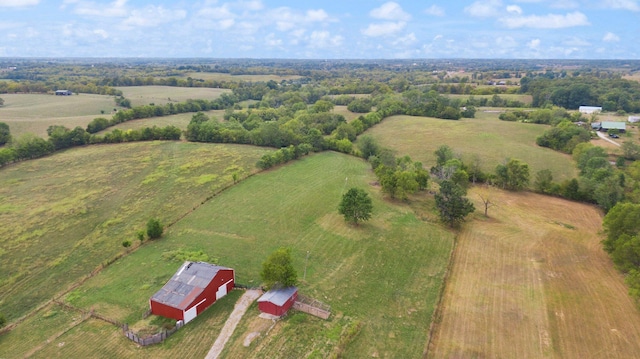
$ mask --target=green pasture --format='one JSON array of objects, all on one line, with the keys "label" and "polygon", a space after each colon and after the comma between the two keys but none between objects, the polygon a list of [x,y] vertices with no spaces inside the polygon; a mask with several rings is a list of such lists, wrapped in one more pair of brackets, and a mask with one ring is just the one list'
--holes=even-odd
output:
[{"label": "green pasture", "polygon": [[218,97],[223,93],[229,93],[232,91],[227,89],[207,88],[173,87],[169,86],[128,86],[126,87],[115,87],[119,90],[123,92],[123,96],[131,101],[131,106],[137,106],[148,105],[152,103],[159,105],[163,105],[172,102],[183,102],[189,99],[201,99],[212,100]]},{"label": "green pasture", "polygon": [[577,175],[575,165],[570,156],[547,148],[540,147],[534,142],[549,126],[501,121],[497,119],[498,113],[489,113],[478,111],[475,119],[462,119],[457,121],[423,117],[401,116],[394,116],[386,119],[366,132],[378,140],[382,146],[392,149],[400,156],[409,155],[413,160],[422,162],[427,169],[435,164],[434,151],[442,145],[448,145],[469,164],[473,162],[475,155],[479,158],[481,167],[486,171],[494,172],[496,166],[504,162],[505,158],[517,158],[529,164],[532,181],[537,172],[544,169],[552,170],[555,182],[573,178]]},{"label": "green pasture", "polygon": [[10,322],[24,315],[61,292],[96,268],[123,252],[122,241],[131,239],[135,248],[139,243],[134,233],[144,228],[149,218],[156,217],[166,224],[176,221],[221,189],[232,184],[234,172],[243,178],[255,172],[255,162],[270,150],[251,146],[203,144],[174,142],[145,142],[113,145],[99,145],[63,151],[45,158],[19,163],[0,169],[0,237],[0,310]]},{"label": "green pasture", "polygon": [[[251,286],[259,286],[261,264],[272,251],[283,246],[292,248],[302,293],[332,306],[332,317],[328,322],[311,318],[290,323],[285,319],[286,335],[273,338],[259,350],[247,352],[245,348],[229,353],[229,357],[303,357],[310,355],[325,357],[336,345],[350,323],[361,321],[362,329],[345,350],[346,357],[370,357],[376,353],[382,357],[420,357],[426,342],[430,323],[453,242],[453,234],[436,225],[421,221],[406,204],[389,202],[371,184],[375,179],[366,162],[350,156],[328,152],[307,157],[249,178],[215,197],[173,225],[162,239],[147,244],[118,261],[67,295],[65,300],[75,306],[94,309],[98,313],[119,321],[134,323],[148,308],[148,300],[172,275],[182,262],[179,254],[203,252],[213,262],[236,269],[236,282]],[[341,196],[351,185],[365,188],[373,197],[374,211],[372,220],[358,227],[348,226],[336,211]],[[174,356],[184,351],[186,344],[178,338],[171,338],[166,345],[172,347]],[[118,330],[104,327],[103,336]],[[209,348],[213,339],[196,345]],[[143,355],[147,349],[141,349],[135,355]],[[243,321],[253,319],[249,314]]]},{"label": "green pasture", "polygon": [[[115,126],[108,128],[97,134],[101,134],[110,132],[117,128],[125,131],[131,129],[138,129],[155,126],[162,127],[172,125],[184,130],[186,130],[192,118],[195,113],[183,113],[179,114],[167,116],[146,118],[142,119],[133,120],[121,123]],[[222,122],[225,110],[213,110],[209,111],[202,111],[211,118],[216,118]]]},{"label": "green pasture", "polygon": [[0,96],[5,100],[5,105],[0,108],[0,121],[7,123],[13,136],[18,136],[25,133],[33,133],[42,137],[46,137],[46,129],[52,125],[61,125],[71,128],[78,126],[85,127],[92,120],[97,117],[110,117],[113,109],[117,107],[112,96],[89,94],[83,94],[68,96],[58,96],[46,94],[4,94]]},{"label": "green pasture", "polygon": [[186,74],[185,73],[185,77],[190,77],[194,79],[208,80],[215,81],[232,81],[263,82],[267,82],[271,80],[278,82],[285,80],[293,80],[301,78],[303,76],[295,75],[276,75],[272,74],[256,75],[233,75],[226,73],[198,72],[191,72]]}]

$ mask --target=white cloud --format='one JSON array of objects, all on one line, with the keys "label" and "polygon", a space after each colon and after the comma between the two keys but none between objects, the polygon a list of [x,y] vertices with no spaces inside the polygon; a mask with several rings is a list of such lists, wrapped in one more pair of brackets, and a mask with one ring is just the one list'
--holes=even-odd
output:
[{"label": "white cloud", "polygon": [[510,36],[501,36],[497,37],[495,42],[498,47],[503,48],[513,48],[517,46],[518,45],[517,41]]},{"label": "white cloud", "polygon": [[370,24],[366,29],[362,30],[362,33],[367,36],[372,37],[386,36],[394,34],[402,30],[406,26],[406,22],[387,22],[383,23]]},{"label": "white cloud", "polygon": [[637,0],[606,0],[602,2],[602,6],[606,8],[625,10],[634,11],[640,11],[640,5]]},{"label": "white cloud", "polygon": [[312,22],[320,22],[325,21],[329,19],[329,16],[324,10],[321,9],[317,10],[308,10],[306,13],[305,21]]},{"label": "white cloud", "polygon": [[167,23],[172,22],[186,18],[187,13],[183,10],[170,10],[160,6],[151,5],[139,10],[133,10],[128,18],[123,21],[124,26],[151,27]]},{"label": "white cloud", "polygon": [[22,7],[38,5],[40,1],[41,0],[0,0],[0,7]]},{"label": "white cloud", "polygon": [[393,41],[392,44],[396,46],[408,46],[417,42],[417,38],[415,34],[411,33],[405,36],[401,37],[400,37]]},{"label": "white cloud", "polygon": [[542,16],[535,15],[514,17],[504,17],[499,20],[508,28],[529,28],[552,29],[589,25],[590,24],[586,16],[580,12],[574,12],[564,15],[550,14]]},{"label": "white cloud", "polygon": [[433,41],[437,41],[438,40],[443,39],[443,35],[439,34],[437,35],[433,38]]},{"label": "white cloud", "polygon": [[445,12],[444,8],[441,7],[436,5],[432,5],[424,11],[426,14],[434,16],[441,16],[439,17],[445,16]]},{"label": "white cloud", "polygon": [[582,47],[591,46],[591,43],[581,38],[577,37],[570,37],[562,42],[563,45],[575,47]]},{"label": "white cloud", "polygon": [[611,32],[607,32],[604,36],[602,40],[602,41],[607,42],[618,42],[620,41],[620,37],[615,34]]},{"label": "white cloud", "polygon": [[281,47],[283,43],[284,42],[280,39],[276,38],[275,34],[273,33],[268,34],[265,39],[265,44],[270,47]]},{"label": "white cloud", "polygon": [[385,20],[398,21],[408,21],[411,19],[411,15],[407,13],[402,9],[400,5],[394,2],[387,2],[380,7],[374,9],[370,11],[370,15],[372,18]]},{"label": "white cloud", "polygon": [[65,1],[62,5],[72,4],[76,5],[74,12],[78,15],[85,16],[108,17],[126,17],[129,11],[126,7],[127,0],[116,0],[109,4],[98,4],[88,1]]},{"label": "white cloud", "polygon": [[233,5],[238,8],[248,11],[258,11],[263,9],[264,7],[263,3],[259,0],[254,0],[256,1],[239,1]]},{"label": "white cloud", "polygon": [[312,48],[331,48],[341,46],[343,42],[344,38],[339,35],[335,36],[331,36],[331,34],[327,31],[313,31],[309,38],[309,42],[308,46]]},{"label": "white cloud", "polygon": [[481,0],[475,2],[469,6],[464,8],[464,12],[471,16],[476,17],[491,17],[499,15],[502,4],[501,0]]},{"label": "white cloud", "polygon": [[521,15],[522,13],[522,9],[517,5],[510,5],[506,7],[507,12],[516,14]]},{"label": "white cloud", "polygon": [[537,50],[539,49],[541,44],[541,40],[539,39],[532,39],[527,45],[530,49]]}]

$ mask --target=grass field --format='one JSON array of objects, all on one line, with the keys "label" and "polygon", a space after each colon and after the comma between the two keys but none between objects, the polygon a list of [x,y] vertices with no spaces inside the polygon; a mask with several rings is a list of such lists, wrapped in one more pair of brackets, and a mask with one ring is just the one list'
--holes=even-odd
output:
[{"label": "grass field", "polygon": [[[374,180],[366,162],[356,158],[329,152],[312,156],[250,178],[217,196],[172,226],[162,239],[146,245],[115,263],[64,298],[70,304],[88,309],[117,320],[131,322],[138,320],[148,305],[148,298],[170,278],[181,263],[170,258],[178,251],[204,251],[212,261],[236,269],[237,282],[249,285],[259,285],[261,262],[275,249],[283,245],[293,249],[295,267],[302,278],[307,250],[309,257],[306,275],[300,286],[302,293],[323,301],[332,306],[332,316],[329,321],[293,316],[279,322],[271,333],[257,340],[255,350],[229,343],[228,357],[325,357],[336,349],[345,332],[354,323],[362,323],[362,329],[344,351],[346,357],[394,356],[415,357],[422,355],[427,338],[429,326],[453,242],[453,235],[440,227],[419,220],[407,205],[384,202],[377,188],[368,185]],[[358,228],[347,225],[336,210],[342,191],[351,186],[366,187],[374,199],[374,218]],[[83,324],[78,330],[96,332],[94,338],[70,332],[58,340],[82,349],[83,357],[97,357],[109,349],[100,343],[99,337],[121,336],[120,331],[110,326],[98,326],[91,321]],[[118,352],[119,357],[151,356],[170,357],[181,355],[187,346],[198,353],[207,351],[216,337],[212,335],[196,343],[172,336],[162,353],[146,349]],[[49,355],[55,351],[56,344],[52,343],[40,351]],[[0,339],[0,347],[20,338]],[[255,310],[243,319],[250,323],[257,314]],[[115,342],[116,346],[136,347],[133,343]],[[237,341],[244,338],[240,332]]]},{"label": "grass field", "polygon": [[84,128],[90,121],[97,117],[105,117],[109,118],[112,111],[116,107],[112,96],[84,94],[69,96],[60,96],[41,94],[5,94],[1,96],[5,101],[5,105],[0,108],[0,121],[7,123],[13,136],[18,136],[25,133],[33,133],[46,139],[46,129],[52,125],[63,125],[69,128],[80,126]]},{"label": "grass field", "polygon": [[225,73],[197,72],[192,72],[185,75],[187,77],[191,77],[195,79],[209,80],[218,81],[235,81],[262,82],[266,82],[272,80],[279,82],[286,80],[292,80],[301,78],[301,76],[295,75],[288,75],[284,76],[276,75],[233,75]]},{"label": "grass field", "polygon": [[365,132],[375,138],[382,146],[392,149],[400,156],[409,155],[413,160],[422,162],[427,169],[435,164],[434,151],[442,145],[447,144],[468,163],[472,163],[473,155],[477,154],[481,160],[481,167],[486,171],[494,172],[496,165],[503,163],[506,158],[517,158],[529,164],[532,181],[539,170],[548,169],[552,171],[555,182],[573,178],[576,174],[575,166],[569,156],[550,149],[537,146],[535,142],[536,137],[542,134],[548,126],[501,121],[497,119],[497,113],[489,113],[477,112],[477,118],[454,121],[423,117],[395,116],[385,119],[378,125]]},{"label": "grass field", "polygon": [[133,240],[136,247],[135,232],[144,228],[148,218],[157,217],[165,224],[175,221],[220,189],[233,183],[232,174],[236,171],[242,178],[255,171],[255,163],[268,149],[237,145],[222,145],[168,142],[149,142],[128,144],[93,146],[65,151],[49,157],[11,165],[0,170],[0,222],[4,224],[0,228],[0,311],[11,321],[27,313],[100,265],[123,251],[122,240]]},{"label": "grass field", "polygon": [[[476,212],[476,220],[467,224],[458,239],[453,269],[446,288],[441,319],[430,353],[430,358],[636,358],[640,352],[640,313],[627,293],[622,277],[615,269],[600,244],[601,214],[595,207],[529,193],[511,193],[494,190],[489,195],[496,206],[489,209],[489,219]],[[477,209],[482,207],[476,188],[468,196],[475,201]]]},{"label": "grass field", "polygon": [[[192,118],[195,113],[183,113],[174,115],[141,119],[124,122],[112,127],[108,128],[97,134],[100,134],[110,132],[117,128],[125,131],[131,129],[138,129],[148,127],[157,126],[162,127],[170,125],[176,126],[182,130],[186,130]],[[213,110],[211,111],[204,111],[204,113],[211,118],[214,117],[223,122],[224,110]]]},{"label": "grass field", "polygon": [[132,106],[148,105],[151,103],[158,105],[163,105],[170,102],[183,102],[189,99],[201,99],[212,100],[218,97],[223,93],[232,91],[227,89],[205,88],[173,87],[169,86],[131,86],[129,87],[115,87],[119,90],[123,92],[123,96],[131,101]]}]

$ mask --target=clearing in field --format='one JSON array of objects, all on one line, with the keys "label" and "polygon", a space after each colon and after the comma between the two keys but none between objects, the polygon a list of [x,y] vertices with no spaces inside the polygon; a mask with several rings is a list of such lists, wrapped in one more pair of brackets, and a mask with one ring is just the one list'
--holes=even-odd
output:
[{"label": "clearing in field", "polygon": [[23,316],[124,251],[122,241],[130,240],[135,248],[139,243],[135,232],[144,229],[149,218],[157,217],[165,224],[173,223],[221,189],[232,184],[235,172],[241,179],[255,172],[255,162],[270,150],[251,146],[202,144],[174,142],[144,142],[126,144],[93,146],[68,150],[40,159],[19,163],[0,169],[0,237],[0,311],[11,321]]},{"label": "clearing in field", "polygon": [[[189,113],[184,113],[173,115],[132,120],[124,122],[108,128],[98,133],[98,134],[102,134],[110,132],[117,128],[124,131],[131,129],[139,129],[156,126],[163,127],[171,125],[179,128],[182,130],[186,131],[189,124],[195,113]],[[215,118],[223,122],[224,114],[225,110],[211,110],[202,112],[211,118]]]},{"label": "clearing in field", "polygon": [[[531,95],[521,94],[498,94],[499,97],[505,100],[515,101],[519,101],[525,104],[529,105],[532,103],[533,99]],[[471,97],[478,99],[482,98],[486,98],[490,100],[494,95],[476,95],[454,94],[447,94],[443,96],[455,99],[467,99]]]},{"label": "clearing in field", "polygon": [[408,155],[415,161],[421,161],[427,169],[435,163],[434,151],[442,145],[447,145],[460,155],[467,164],[471,164],[476,156],[480,161],[481,168],[485,171],[493,173],[497,165],[503,163],[508,158],[520,159],[529,165],[532,180],[538,171],[545,169],[551,170],[555,181],[559,182],[576,177],[576,170],[570,156],[535,144],[536,137],[542,134],[549,126],[500,121],[495,113],[488,114],[479,112],[476,119],[446,120],[425,117],[403,116],[394,116],[384,119],[381,123],[365,132],[377,139],[382,146],[392,149],[400,156]]},{"label": "clearing in field", "polygon": [[32,133],[47,138],[46,129],[52,125],[61,125],[71,128],[78,126],[85,128],[87,124],[97,117],[110,117],[113,109],[117,107],[112,96],[89,94],[83,94],[68,96],[59,96],[44,94],[5,94],[1,96],[5,101],[5,105],[0,108],[0,121],[7,123],[13,136],[18,136],[25,133]]},{"label": "clearing in field", "polygon": [[[640,313],[629,296],[620,274],[614,269],[610,259],[602,249],[598,232],[601,228],[602,214],[595,207],[531,193],[514,193],[492,190],[489,195],[496,206],[489,209],[490,219],[476,212],[475,220],[466,224],[457,241],[452,271],[447,282],[440,322],[428,357],[435,358],[634,358],[640,353]],[[483,208],[476,187],[468,196],[475,201],[476,208]]]},{"label": "clearing in field", "polygon": [[182,87],[160,86],[127,86],[125,87],[115,87],[119,90],[123,92],[123,96],[131,101],[131,106],[137,106],[148,105],[152,103],[159,105],[163,105],[172,102],[183,102],[189,99],[201,99],[212,100],[218,97],[223,93],[230,93],[232,90],[213,88],[198,88]]},{"label": "clearing in field", "polygon": [[[333,315],[327,322],[301,313],[292,315],[279,322],[267,335],[265,330],[248,348],[241,345],[256,316],[255,305],[245,316],[225,349],[225,357],[257,358],[326,357],[334,353],[353,358],[386,357],[421,357],[427,340],[429,328],[453,242],[453,235],[439,226],[420,221],[407,205],[384,202],[377,188],[370,185],[374,178],[365,160],[326,151],[251,177],[215,197],[172,226],[162,239],[149,243],[115,263],[66,296],[65,302],[84,309],[92,308],[99,314],[130,324],[139,320],[148,307],[148,298],[169,279],[186,256],[197,255],[215,263],[236,269],[236,283],[259,286],[261,264],[274,249],[284,246],[292,248],[295,266],[301,279],[300,288],[302,293],[331,305]],[[104,346],[100,338],[123,336],[118,328],[106,325],[98,327],[89,323],[92,336],[82,336],[79,331],[70,332],[56,340],[67,343],[61,350],[53,342],[41,350],[49,356],[65,356],[67,346],[84,346],[82,356],[98,357],[112,346],[119,357],[180,357],[188,347],[193,353],[207,353],[218,334],[197,335],[193,332],[173,337],[156,349],[123,350],[136,347],[123,339]],[[364,188],[373,196],[374,212],[372,220],[358,227],[348,226],[336,210],[342,193],[352,186]]]}]

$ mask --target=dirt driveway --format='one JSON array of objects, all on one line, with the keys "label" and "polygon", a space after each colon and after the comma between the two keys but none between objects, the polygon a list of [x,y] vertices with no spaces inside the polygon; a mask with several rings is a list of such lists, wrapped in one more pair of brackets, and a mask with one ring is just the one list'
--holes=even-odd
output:
[{"label": "dirt driveway", "polygon": [[225,323],[218,337],[208,353],[205,359],[217,359],[224,348],[225,345],[233,333],[240,320],[247,310],[251,303],[257,299],[263,292],[259,290],[247,290],[238,301],[235,306],[234,309]]}]

